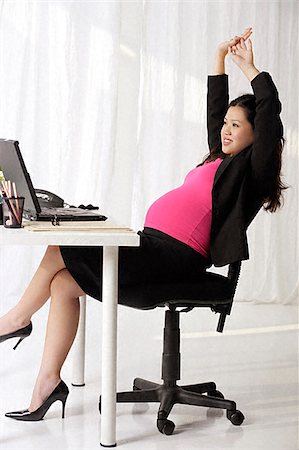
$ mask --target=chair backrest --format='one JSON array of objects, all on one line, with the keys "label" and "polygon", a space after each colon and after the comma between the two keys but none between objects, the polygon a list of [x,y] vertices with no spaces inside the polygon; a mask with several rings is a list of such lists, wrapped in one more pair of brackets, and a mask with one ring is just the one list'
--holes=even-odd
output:
[{"label": "chair backrest", "polygon": [[226,316],[230,314],[234,297],[236,290],[239,278],[241,267],[241,261],[237,261],[229,265],[227,278],[229,279],[231,283],[232,293],[231,301],[229,304],[223,305],[216,305],[218,306],[212,308],[214,311],[220,313],[220,316],[218,322],[217,328],[217,332],[223,332],[224,324],[225,324]]}]

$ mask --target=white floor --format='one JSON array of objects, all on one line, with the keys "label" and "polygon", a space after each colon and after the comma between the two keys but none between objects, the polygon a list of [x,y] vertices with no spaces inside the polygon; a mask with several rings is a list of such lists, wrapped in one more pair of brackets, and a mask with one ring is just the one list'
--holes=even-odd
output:
[{"label": "white floor", "polygon": [[[156,417],[157,405],[119,405],[117,409],[117,440],[119,449],[181,449],[294,450],[298,449],[298,308],[293,306],[259,305],[235,303],[232,314],[227,320],[224,335],[214,332],[218,318],[208,310],[201,310],[182,315],[181,327],[182,339],[182,384],[206,381],[214,381],[227,398],[235,400],[246,417],[242,427],[233,426],[222,411],[182,405],[175,405],[169,418],[177,424],[172,436],[161,435],[156,428]],[[71,386],[71,354],[65,365],[63,376],[70,388],[65,420],[61,419],[61,402],[54,403],[43,421],[32,423],[22,423],[4,417],[4,412],[27,407],[33,381],[38,369],[38,363],[42,349],[45,311],[35,317],[33,335],[24,341],[16,351],[11,350],[14,343],[11,339],[1,345],[0,354],[1,361],[0,374],[1,399],[0,404],[0,448],[4,450],[44,450],[52,449],[89,450],[99,448],[100,418],[97,407],[100,390],[100,326],[89,326],[87,340],[86,386],[81,388]],[[118,390],[130,390],[134,376],[146,378],[159,382],[163,323],[163,310],[141,312],[121,307],[119,311],[119,327]],[[98,302],[90,301],[87,318],[88,324],[97,323],[94,318],[101,315],[101,306]]]}]

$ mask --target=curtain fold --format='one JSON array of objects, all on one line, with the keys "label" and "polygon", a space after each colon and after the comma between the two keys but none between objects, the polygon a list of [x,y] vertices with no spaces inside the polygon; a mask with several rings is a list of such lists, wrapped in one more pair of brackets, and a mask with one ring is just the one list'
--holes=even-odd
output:
[{"label": "curtain fold", "polygon": [[[298,2],[294,1],[130,1],[13,1],[3,0],[0,4],[0,137],[18,140],[34,186],[56,192],[71,204],[90,203],[99,204],[103,212],[137,229],[142,228],[147,207],[160,195],[182,183],[186,174],[207,155],[206,110],[206,78],[212,66],[213,56],[217,43],[243,31],[246,26],[252,26],[255,61],[258,68],[270,72],[278,88],[283,107],[282,118],[285,129],[286,144],[284,149],[283,172],[285,181],[290,187],[285,193],[285,206],[276,214],[260,213],[248,230],[251,260],[244,262],[237,297],[240,301],[271,302],[287,304],[298,302],[298,85]],[[35,268],[41,250],[1,248],[0,253],[1,271],[1,294],[10,302],[23,288],[28,278],[28,267]],[[250,84],[231,61],[227,61],[231,98],[252,90]],[[5,263],[16,257],[32,261],[25,268],[19,263],[19,278],[13,287],[8,287],[6,280],[14,275],[12,265]]]}]

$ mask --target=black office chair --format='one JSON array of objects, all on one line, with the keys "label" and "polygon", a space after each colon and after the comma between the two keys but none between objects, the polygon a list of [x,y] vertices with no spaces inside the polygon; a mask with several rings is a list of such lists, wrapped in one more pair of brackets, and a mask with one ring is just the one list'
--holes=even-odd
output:
[{"label": "black office chair", "polygon": [[[176,381],[180,379],[180,341],[179,314],[200,307],[208,307],[220,315],[217,329],[218,333],[223,331],[226,315],[230,314],[239,276],[241,265],[240,261],[230,264],[227,277],[209,272],[204,273],[197,283],[172,283],[126,286],[121,287],[119,293],[119,303],[139,309],[150,309],[166,305],[168,309],[165,313],[165,321],[162,366],[162,385],[144,379],[136,378],[133,384],[133,391],[117,393],[117,402],[160,402],[157,420],[158,431],[169,436],[174,432],[175,424],[167,418],[172,408],[175,403],[226,409],[228,419],[235,425],[241,425],[244,419],[242,412],[237,410],[235,401],[224,399],[223,394],[217,390],[215,382],[209,382],[192,385],[178,386]],[[99,408],[101,411],[101,396],[100,398]],[[184,308],[178,312],[177,308]]]}]

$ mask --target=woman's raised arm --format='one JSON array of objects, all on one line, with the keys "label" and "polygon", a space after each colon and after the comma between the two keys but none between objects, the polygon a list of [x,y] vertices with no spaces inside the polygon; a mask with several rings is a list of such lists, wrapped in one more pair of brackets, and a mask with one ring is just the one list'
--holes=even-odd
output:
[{"label": "woman's raised arm", "polygon": [[229,97],[228,94],[228,78],[225,74],[225,58],[228,53],[230,48],[234,50],[236,45],[243,39],[244,42],[249,38],[252,33],[251,28],[246,28],[244,32],[241,36],[236,36],[230,40],[220,43],[217,47],[212,75],[208,77],[207,113],[208,144],[210,151],[217,147],[221,141],[220,136],[220,131],[223,124],[223,120],[227,109]]}]

